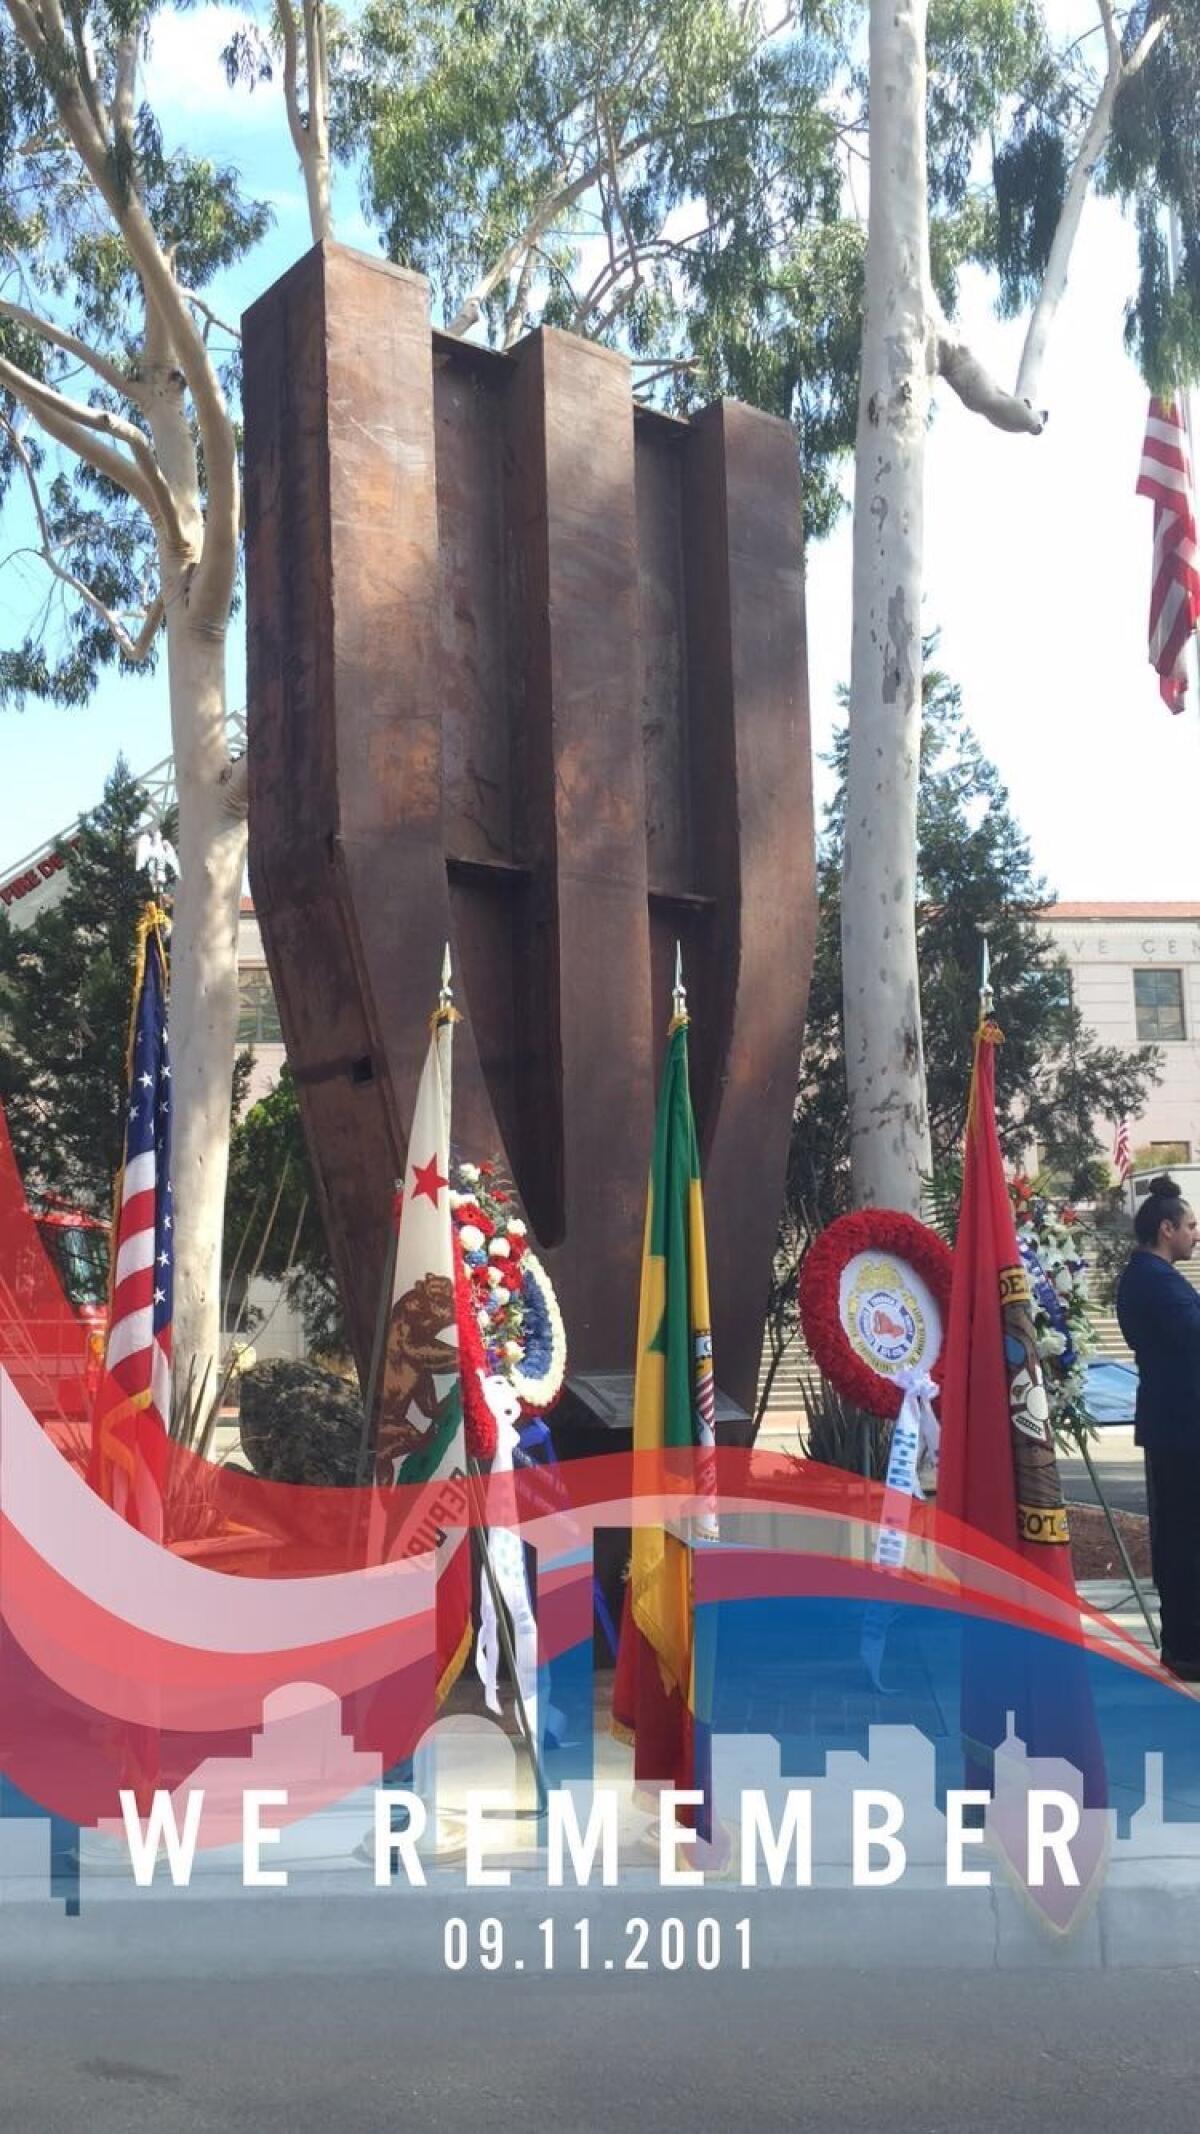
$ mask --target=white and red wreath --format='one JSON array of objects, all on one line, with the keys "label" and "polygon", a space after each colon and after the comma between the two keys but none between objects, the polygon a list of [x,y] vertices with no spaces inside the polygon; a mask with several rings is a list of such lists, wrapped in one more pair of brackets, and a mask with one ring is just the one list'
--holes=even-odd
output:
[{"label": "white and red wreath", "polygon": [[856,1407],[883,1418],[894,1418],[900,1411],[906,1385],[922,1374],[937,1382],[948,1314],[953,1260],[946,1243],[925,1225],[900,1211],[867,1209],[839,1218],[818,1237],[805,1258],[798,1286],[801,1325],[810,1354],[828,1380]]}]

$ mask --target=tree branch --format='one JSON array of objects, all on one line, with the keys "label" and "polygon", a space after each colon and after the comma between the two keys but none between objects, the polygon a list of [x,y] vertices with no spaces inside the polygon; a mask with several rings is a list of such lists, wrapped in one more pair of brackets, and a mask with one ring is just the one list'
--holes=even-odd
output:
[{"label": "tree branch", "polygon": [[113,137],[124,144],[127,156],[129,182],[133,184],[134,150],[134,117],[138,48],[136,36],[126,35],[118,42],[116,57],[114,94],[111,109],[111,122]]},{"label": "tree branch", "polygon": [[[161,473],[147,438],[135,426],[106,411],[86,407],[59,394],[8,360],[0,356],[0,386],[6,387],[35,417],[48,434],[141,504],[156,526],[161,527],[169,543],[185,556],[193,553],[183,533],[172,493]],[[91,435],[96,430],[129,445],[134,454],[132,461]]]},{"label": "tree branch", "polygon": [[645,392],[664,377],[682,375],[699,369],[700,365],[698,358],[664,358],[659,360],[643,358],[633,359],[635,366],[654,364],[652,368],[646,368],[641,376],[633,381],[633,390],[635,395]]},{"label": "tree branch", "polygon": [[1033,409],[1028,402],[1002,389],[947,321],[934,300],[930,299],[930,323],[935,368],[968,409],[982,416],[998,428],[1010,432],[1040,435],[1046,425],[1047,411]]},{"label": "tree branch", "polygon": [[300,57],[298,27],[291,0],[276,0],[276,16],[283,46],[283,90],[288,125],[305,184],[311,231],[315,242],[332,236],[329,176],[327,54],[323,0],[303,0],[303,13],[308,102],[307,116],[301,112],[299,100]]},{"label": "tree branch", "polygon": [[107,120],[97,81],[89,26],[77,0],[66,0],[65,14],[70,25],[71,37],[82,92],[98,134],[107,143],[109,136]]},{"label": "tree branch", "polygon": [[[531,247],[536,250],[549,227],[605,175],[664,138],[664,129],[650,128],[620,144],[611,144],[572,179],[561,173],[559,182],[547,193],[518,236],[513,239],[477,283],[445,330],[450,336],[463,337],[478,321],[489,297]],[[736,114],[713,113],[689,123],[683,130],[690,133],[700,132],[732,122]],[[639,248],[643,256],[648,248]]]},{"label": "tree branch", "polygon": [[[445,331],[459,338],[469,331],[482,315],[484,305],[500,282],[509,274],[528,249],[535,247],[554,221],[592,188],[611,166],[611,153],[607,151],[591,161],[574,179],[561,175],[559,181],[545,196],[518,236],[507,246],[477,284]],[[661,130],[651,129],[633,137],[619,148],[619,161],[624,162],[662,138]],[[697,124],[717,123],[706,120]]]},{"label": "tree branch", "polygon": [[104,382],[135,404],[140,404],[138,383],[108,358],[74,335],[21,305],[0,298],[0,314],[88,366]]},{"label": "tree branch", "polygon": [[317,243],[332,236],[328,123],[328,65],[326,31],[325,0],[303,0],[308,100],[306,132],[307,153],[305,173],[313,238]]},{"label": "tree branch", "polygon": [[506,351],[512,347],[520,336],[528,293],[534,270],[535,248],[531,246],[527,252],[519,273],[516,289],[506,317],[503,346]]},{"label": "tree branch", "polygon": [[56,579],[78,595],[108,628],[126,662],[137,665],[145,662],[163,619],[164,610],[161,596],[156,596],[146,609],[142,627],[136,639],[131,637],[120,620],[83,580],[60,563],[54,552],[51,534],[32,463],[20,433],[7,415],[0,411],[0,424],[8,435],[25,474],[41,538],[41,547],[35,551]]},{"label": "tree branch", "polygon": [[199,312],[209,323],[228,335],[236,342],[240,342],[242,337],[239,329],[220,317],[199,294],[181,285],[180,292],[186,302]]},{"label": "tree branch", "polygon": [[290,133],[303,173],[307,155],[307,142],[298,97],[299,51],[296,20],[290,0],[276,0],[276,16],[283,45],[283,85],[285,108]]},{"label": "tree branch", "polygon": [[[602,96],[597,99],[597,112],[603,137],[613,204],[620,220],[635,281],[640,284],[641,272],[637,244],[630,224],[621,186],[617,150],[606,101]],[[615,253],[610,232],[610,257]]]},{"label": "tree branch", "polygon": [[[56,26],[63,25],[58,0],[40,0],[44,14],[36,14],[28,0],[5,0],[11,20],[47,83],[66,132],[123,239],[150,306],[156,308],[174,344],[192,400],[201,437],[208,488],[206,538],[190,592],[190,607],[201,625],[227,617],[234,584],[241,493],[235,436],[222,389],[197,323],[182,296],[169,259],[135,191],[122,188],[114,170],[103,123],[86,96],[84,68],[75,79],[66,74],[43,22],[47,15]],[[172,537],[179,520],[171,504]],[[210,541],[208,532],[218,530],[221,538]]]},{"label": "tree branch", "polygon": [[244,753],[232,761],[227,770],[221,774],[221,784],[223,788],[222,805],[229,814],[239,819],[247,818],[249,810],[248,771],[248,758]]},{"label": "tree branch", "polygon": [[1165,11],[1151,23],[1128,60],[1124,60],[1111,0],[1098,0],[1108,55],[1106,76],[1072,167],[1038,298],[1031,316],[1022,353],[1016,385],[1017,400],[1031,401],[1037,393],[1051,330],[1067,286],[1070,259],[1093,174],[1105,150],[1111,130],[1113,110],[1120,91],[1144,63],[1169,21]]}]

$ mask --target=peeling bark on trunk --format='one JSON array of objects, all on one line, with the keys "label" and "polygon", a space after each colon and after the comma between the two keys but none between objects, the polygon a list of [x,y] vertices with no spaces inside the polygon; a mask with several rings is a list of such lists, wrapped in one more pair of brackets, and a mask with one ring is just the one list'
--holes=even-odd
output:
[{"label": "peeling bark on trunk", "polygon": [[179,816],[178,852],[185,893],[178,898],[172,938],[170,1011],[173,1099],[172,1174],[176,1245],[173,1342],[184,1378],[194,1357],[197,1392],[211,1360],[210,1396],[215,1389],[220,1337],[219,1294],[222,1228],[228,1161],[231,1085],[237,1021],[237,927],[246,848],[245,814],[230,807],[230,763],[225,735],[225,632],[195,627],[183,592],[167,606],[168,665]]},{"label": "peeling bark on trunk", "polygon": [[147,411],[160,463],[168,473],[193,553],[181,553],[159,540],[166,623],[168,684],[179,821],[177,846],[181,872],[171,943],[170,1017],[173,1101],[172,1180],[175,1246],[173,1338],[177,1387],[184,1387],[192,1370],[197,1396],[208,1375],[208,1396],[216,1390],[220,1350],[220,1263],[229,1144],[231,1088],[237,1017],[237,929],[246,850],[245,804],[234,799],[226,729],[226,673],[229,597],[220,579],[212,592],[201,588],[197,558],[217,567],[227,557],[231,584],[237,522],[214,523],[212,508],[204,519],[195,444],[169,332],[151,309],[146,324],[151,387]]},{"label": "peeling bark on trunk", "polygon": [[925,127],[925,0],[872,0],[870,42],[870,132],[871,194],[855,488],[851,697],[842,908],[845,1042],[854,1202],[918,1212],[922,1175],[930,1165],[915,923],[916,805],[920,740],[924,445],[934,341],[928,310],[928,247]]}]

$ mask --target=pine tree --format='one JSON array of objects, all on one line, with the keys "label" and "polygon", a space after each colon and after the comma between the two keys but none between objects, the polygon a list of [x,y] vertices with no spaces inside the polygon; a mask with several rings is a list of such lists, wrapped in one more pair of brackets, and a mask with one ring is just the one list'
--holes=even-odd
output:
[{"label": "pine tree", "polygon": [[[1108,1147],[1096,1123],[1138,1114],[1160,1071],[1153,1047],[1129,1052],[1099,1043],[1086,1028],[1071,997],[1068,972],[1037,922],[1052,893],[1036,871],[1029,843],[1012,813],[1007,790],[965,722],[959,688],[931,665],[925,675],[918,810],[917,934],[934,1170],[953,1165],[962,1143],[978,1009],[983,925],[987,925],[996,1016],[1006,1038],[997,1058],[998,1124],[1005,1154],[1016,1161],[1038,1143],[1047,1175],[1067,1197],[1091,1201],[1109,1185]],[[819,926],[786,1194],[793,1258],[813,1232],[850,1206],[849,1135],[843,1066],[841,892],[848,738],[843,727],[831,752],[838,783],[826,817],[819,858]]]},{"label": "pine tree", "polygon": [[340,1356],[348,1351],[348,1338],[317,1201],[293,1077],[286,1063],[274,1088],[242,1113],[236,1101],[225,1212],[224,1265],[235,1296],[252,1269],[264,1278],[283,1283],[287,1304],[300,1315],[311,1351]]},{"label": "pine tree", "polygon": [[123,1147],[126,1054],[138,916],[147,898],[147,879],[134,868],[136,833],[145,816],[148,796],[119,758],[98,807],[80,823],[76,841],[63,851],[67,889],[61,900],[21,930],[0,916],[0,999],[4,1029],[0,1043],[0,1093],[18,1161],[31,1192],[54,1192],[86,1211],[107,1220]]}]

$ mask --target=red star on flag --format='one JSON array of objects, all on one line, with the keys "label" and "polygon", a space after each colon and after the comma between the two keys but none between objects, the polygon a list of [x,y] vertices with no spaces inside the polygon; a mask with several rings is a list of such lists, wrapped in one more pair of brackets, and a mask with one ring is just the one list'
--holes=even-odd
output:
[{"label": "red star on flag", "polygon": [[413,1166],[413,1199],[422,1195],[428,1197],[436,1210],[441,1188],[448,1186],[449,1180],[438,1172],[436,1153],[425,1166]]}]

